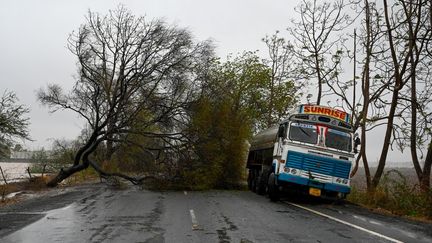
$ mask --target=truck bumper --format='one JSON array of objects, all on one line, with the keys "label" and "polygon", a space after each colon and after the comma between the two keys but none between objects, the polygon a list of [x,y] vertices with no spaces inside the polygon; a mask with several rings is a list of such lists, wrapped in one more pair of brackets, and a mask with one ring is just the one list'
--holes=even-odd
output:
[{"label": "truck bumper", "polygon": [[306,178],[283,173],[282,173],[278,175],[277,180],[278,184],[282,187],[286,185],[290,186],[294,186],[296,185],[306,187],[308,188],[311,187],[320,189],[324,191],[333,192],[338,192],[346,194],[350,193],[350,187],[332,183],[326,183],[320,182]]}]

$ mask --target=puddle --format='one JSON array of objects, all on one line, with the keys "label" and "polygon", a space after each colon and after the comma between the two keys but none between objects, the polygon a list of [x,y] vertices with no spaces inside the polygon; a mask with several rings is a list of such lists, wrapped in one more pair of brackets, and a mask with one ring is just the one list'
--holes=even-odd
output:
[{"label": "puddle", "polygon": [[[32,242],[36,243],[41,242],[51,242],[55,241],[70,242],[83,242],[79,240],[79,239],[79,235],[72,233],[77,230],[76,227],[80,225],[76,216],[75,203],[73,203],[65,207],[45,212],[45,216],[41,219],[1,239],[2,242]],[[63,239],[61,236],[63,235],[76,236],[78,238],[70,239]]]},{"label": "puddle", "polygon": [[[164,212],[163,198],[157,196],[160,194],[149,194],[137,192],[129,198],[123,193],[115,193],[111,191],[98,191],[95,195],[91,194],[78,198],[75,196],[66,200],[64,195],[60,195],[62,198],[57,198],[58,195],[51,196],[56,200],[46,200],[46,204],[52,206],[60,201],[65,206],[69,199],[72,203],[65,207],[47,211],[39,211],[38,220],[0,239],[1,243],[18,242],[30,242],[34,243],[57,242],[138,242],[163,242],[164,229],[160,227],[159,223],[161,216]],[[147,203],[148,199],[152,202]]]}]

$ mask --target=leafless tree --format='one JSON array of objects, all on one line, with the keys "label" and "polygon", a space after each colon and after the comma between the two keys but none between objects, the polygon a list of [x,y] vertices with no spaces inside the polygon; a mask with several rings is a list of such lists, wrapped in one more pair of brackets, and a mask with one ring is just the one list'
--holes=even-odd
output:
[{"label": "leafless tree", "polygon": [[[294,51],[294,46],[290,42],[279,36],[279,31],[275,31],[277,32],[271,36],[267,36],[261,40],[266,44],[268,53],[268,59],[264,59],[264,63],[269,67],[271,71],[269,93],[269,110],[267,116],[267,127],[269,127],[286,115],[285,112],[278,112],[275,108],[276,99],[275,95],[277,87],[281,87],[283,83],[299,80],[296,73],[296,69],[298,65],[295,60]],[[297,87],[293,88],[293,93],[294,92],[300,89],[300,85],[297,85]],[[289,107],[285,108],[289,110]]]},{"label": "leafless tree", "polygon": [[[85,23],[69,37],[69,49],[78,59],[78,76],[74,86],[70,93],[64,93],[59,85],[52,84],[38,92],[38,98],[42,104],[49,106],[53,112],[59,110],[70,110],[75,112],[86,121],[89,133],[84,143],[76,152],[72,166],[62,170],[47,185],[55,186],[64,179],[75,173],[91,166],[102,176],[117,176],[128,180],[135,184],[141,183],[146,177],[132,177],[125,174],[105,172],[92,158],[92,154],[102,145],[106,146],[108,153],[112,153],[116,145],[125,142],[129,134],[138,134],[160,140],[169,145],[176,145],[172,140],[181,140],[181,133],[175,129],[174,121],[181,115],[190,95],[194,80],[200,77],[194,71],[196,66],[212,53],[209,43],[194,44],[191,35],[187,30],[174,26],[170,26],[160,20],[151,20],[135,16],[121,5],[105,16],[89,11]],[[164,147],[157,148],[143,148],[150,157],[155,155],[154,151]],[[141,124],[138,132],[133,124]]]},{"label": "leafless tree", "polygon": [[418,152],[424,157],[424,152],[429,153],[429,149],[432,137],[430,120],[432,119],[430,108],[432,100],[431,99],[432,89],[430,84],[432,55],[428,51],[431,47],[432,35],[431,12],[432,4],[430,1],[418,0],[399,1],[401,14],[407,17],[403,28],[395,29],[395,38],[412,40],[409,43],[413,50],[410,54],[407,66],[407,74],[403,81],[405,84],[405,89],[400,90],[398,110],[401,118],[400,124],[396,124],[393,136],[400,148],[403,149],[408,145],[410,149],[413,164],[417,174],[422,189],[429,190],[430,186],[431,157],[426,156],[425,165],[421,168]]},{"label": "leafless tree", "polygon": [[24,116],[29,112],[29,109],[22,105],[17,103],[18,99],[15,93],[10,91],[5,91],[0,99],[0,157],[7,156],[9,148],[12,144],[13,139],[22,139],[26,140],[31,139],[28,132],[29,118]]},{"label": "leafless tree", "polygon": [[[357,6],[361,8],[364,15],[362,22],[363,29],[361,37],[364,58],[363,62],[362,83],[362,96],[363,100],[359,123],[362,131],[362,147],[360,154],[364,164],[368,189],[374,191],[380,180],[386,163],[388,151],[396,143],[401,150],[409,143],[415,169],[420,180],[427,177],[424,173],[431,174],[427,161],[422,171],[417,155],[417,151],[422,151],[420,147],[429,142],[431,137],[427,133],[429,125],[427,116],[430,104],[430,95],[431,91],[427,83],[430,76],[430,60],[427,56],[428,44],[431,38],[430,15],[430,1],[395,1],[390,5],[384,0],[381,5],[376,1],[363,0],[363,5],[359,1]],[[383,141],[383,146],[378,163],[377,171],[372,179],[369,169],[368,161],[365,150],[367,137],[365,133],[379,126],[386,126],[386,131]],[[416,88],[419,83],[422,87],[420,91]]]},{"label": "leafless tree", "polygon": [[366,148],[367,140],[366,133],[367,119],[370,101],[370,66],[373,49],[373,39],[377,36],[374,32],[373,25],[371,22],[372,15],[371,12],[376,9],[372,6],[370,6],[369,0],[365,0],[363,8],[364,15],[364,19],[362,22],[363,27],[362,32],[364,33],[363,38],[361,42],[363,50],[365,54],[361,80],[362,88],[363,106],[358,119],[361,130],[361,146],[360,150],[359,157],[357,157],[355,165],[351,174],[351,176],[354,176],[358,168],[359,159],[362,158],[365,170],[366,179],[367,187],[370,188],[371,183],[371,179],[369,167],[367,158],[366,153]]},{"label": "leafless tree", "polygon": [[[379,160],[377,170],[372,180],[372,187],[375,188],[378,184],[382,175],[386,162],[389,149],[391,145],[392,134],[394,138],[395,127],[397,123],[394,121],[398,118],[397,109],[400,102],[401,91],[411,79],[412,75],[410,71],[416,69],[418,60],[412,60],[414,52],[424,52],[425,45],[421,44],[424,40],[422,32],[423,18],[421,10],[426,1],[397,1],[389,6],[387,1],[383,0],[383,14],[385,22],[384,28],[386,32],[386,39],[388,48],[383,53],[383,59],[386,58],[388,62],[383,61],[382,66],[386,73],[386,81],[384,86],[389,92],[389,101],[384,94],[380,96],[375,104],[379,107],[389,107],[385,110],[386,114],[377,119],[385,120],[386,124],[386,130],[383,142],[383,146]],[[409,8],[406,4],[411,6]]]},{"label": "leafless tree", "polygon": [[[349,88],[345,85],[337,86],[344,82],[336,82],[341,70],[341,61],[343,54],[343,45],[346,39],[341,32],[352,23],[350,16],[344,10],[347,4],[342,0],[331,2],[313,0],[313,1],[304,0],[296,9],[300,16],[300,20],[292,20],[293,26],[287,29],[294,39],[295,51],[297,57],[301,63],[300,74],[307,79],[316,79],[318,91],[316,103],[319,105],[324,94],[323,84],[327,84],[330,93],[334,95],[341,95]],[[334,34],[338,34],[337,38]]]}]

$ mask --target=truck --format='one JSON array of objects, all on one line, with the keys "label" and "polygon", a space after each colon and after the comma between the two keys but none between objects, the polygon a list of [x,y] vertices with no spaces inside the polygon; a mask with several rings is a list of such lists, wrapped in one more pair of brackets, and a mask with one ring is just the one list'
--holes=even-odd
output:
[{"label": "truck", "polygon": [[350,192],[350,175],[355,154],[360,141],[353,131],[350,115],[346,112],[335,108],[310,104],[304,104],[299,106],[290,113],[287,119],[283,120],[276,125],[260,132],[251,139],[246,166],[248,173],[248,187],[253,191],[259,194],[267,193],[272,201],[279,200],[281,192],[286,191],[303,193],[317,197],[336,199],[344,199]]}]

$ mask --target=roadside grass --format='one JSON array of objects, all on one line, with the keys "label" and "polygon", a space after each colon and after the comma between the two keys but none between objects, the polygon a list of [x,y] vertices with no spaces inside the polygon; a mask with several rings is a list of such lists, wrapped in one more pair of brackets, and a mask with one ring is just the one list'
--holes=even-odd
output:
[{"label": "roadside grass", "polygon": [[100,176],[99,175],[92,167],[88,167],[87,169],[80,171],[76,173],[64,180],[61,184],[68,186],[71,186],[86,183],[93,183],[97,180],[100,180]]},{"label": "roadside grass", "polygon": [[388,213],[400,216],[405,216],[416,219],[429,221],[432,220],[432,189],[428,192],[422,192],[418,185],[410,185],[407,183],[407,179],[403,174],[396,170],[391,170],[386,172],[375,192],[370,192],[353,187],[352,190],[347,199],[352,202],[382,213]]},{"label": "roadside grass", "polygon": [[[0,207],[5,205],[12,204],[20,200],[19,197],[8,197],[9,194],[19,192],[30,191],[35,192],[44,191],[49,189],[46,185],[49,180],[57,174],[51,173],[53,174],[46,174],[42,177],[43,176],[32,176],[32,178],[17,182],[13,182],[6,184],[0,184]],[[89,168],[89,169],[79,172],[66,179],[60,186],[70,186],[82,184],[87,183],[93,183],[101,179],[98,174],[94,169]]]},{"label": "roadside grass", "polygon": [[10,184],[4,184],[0,185],[0,206],[7,205],[13,203],[15,203],[18,199],[15,197],[7,197],[9,194],[17,192],[26,191],[40,191],[47,190],[46,183],[49,178],[46,176],[42,177],[34,177],[31,179],[25,181],[9,183]]}]

